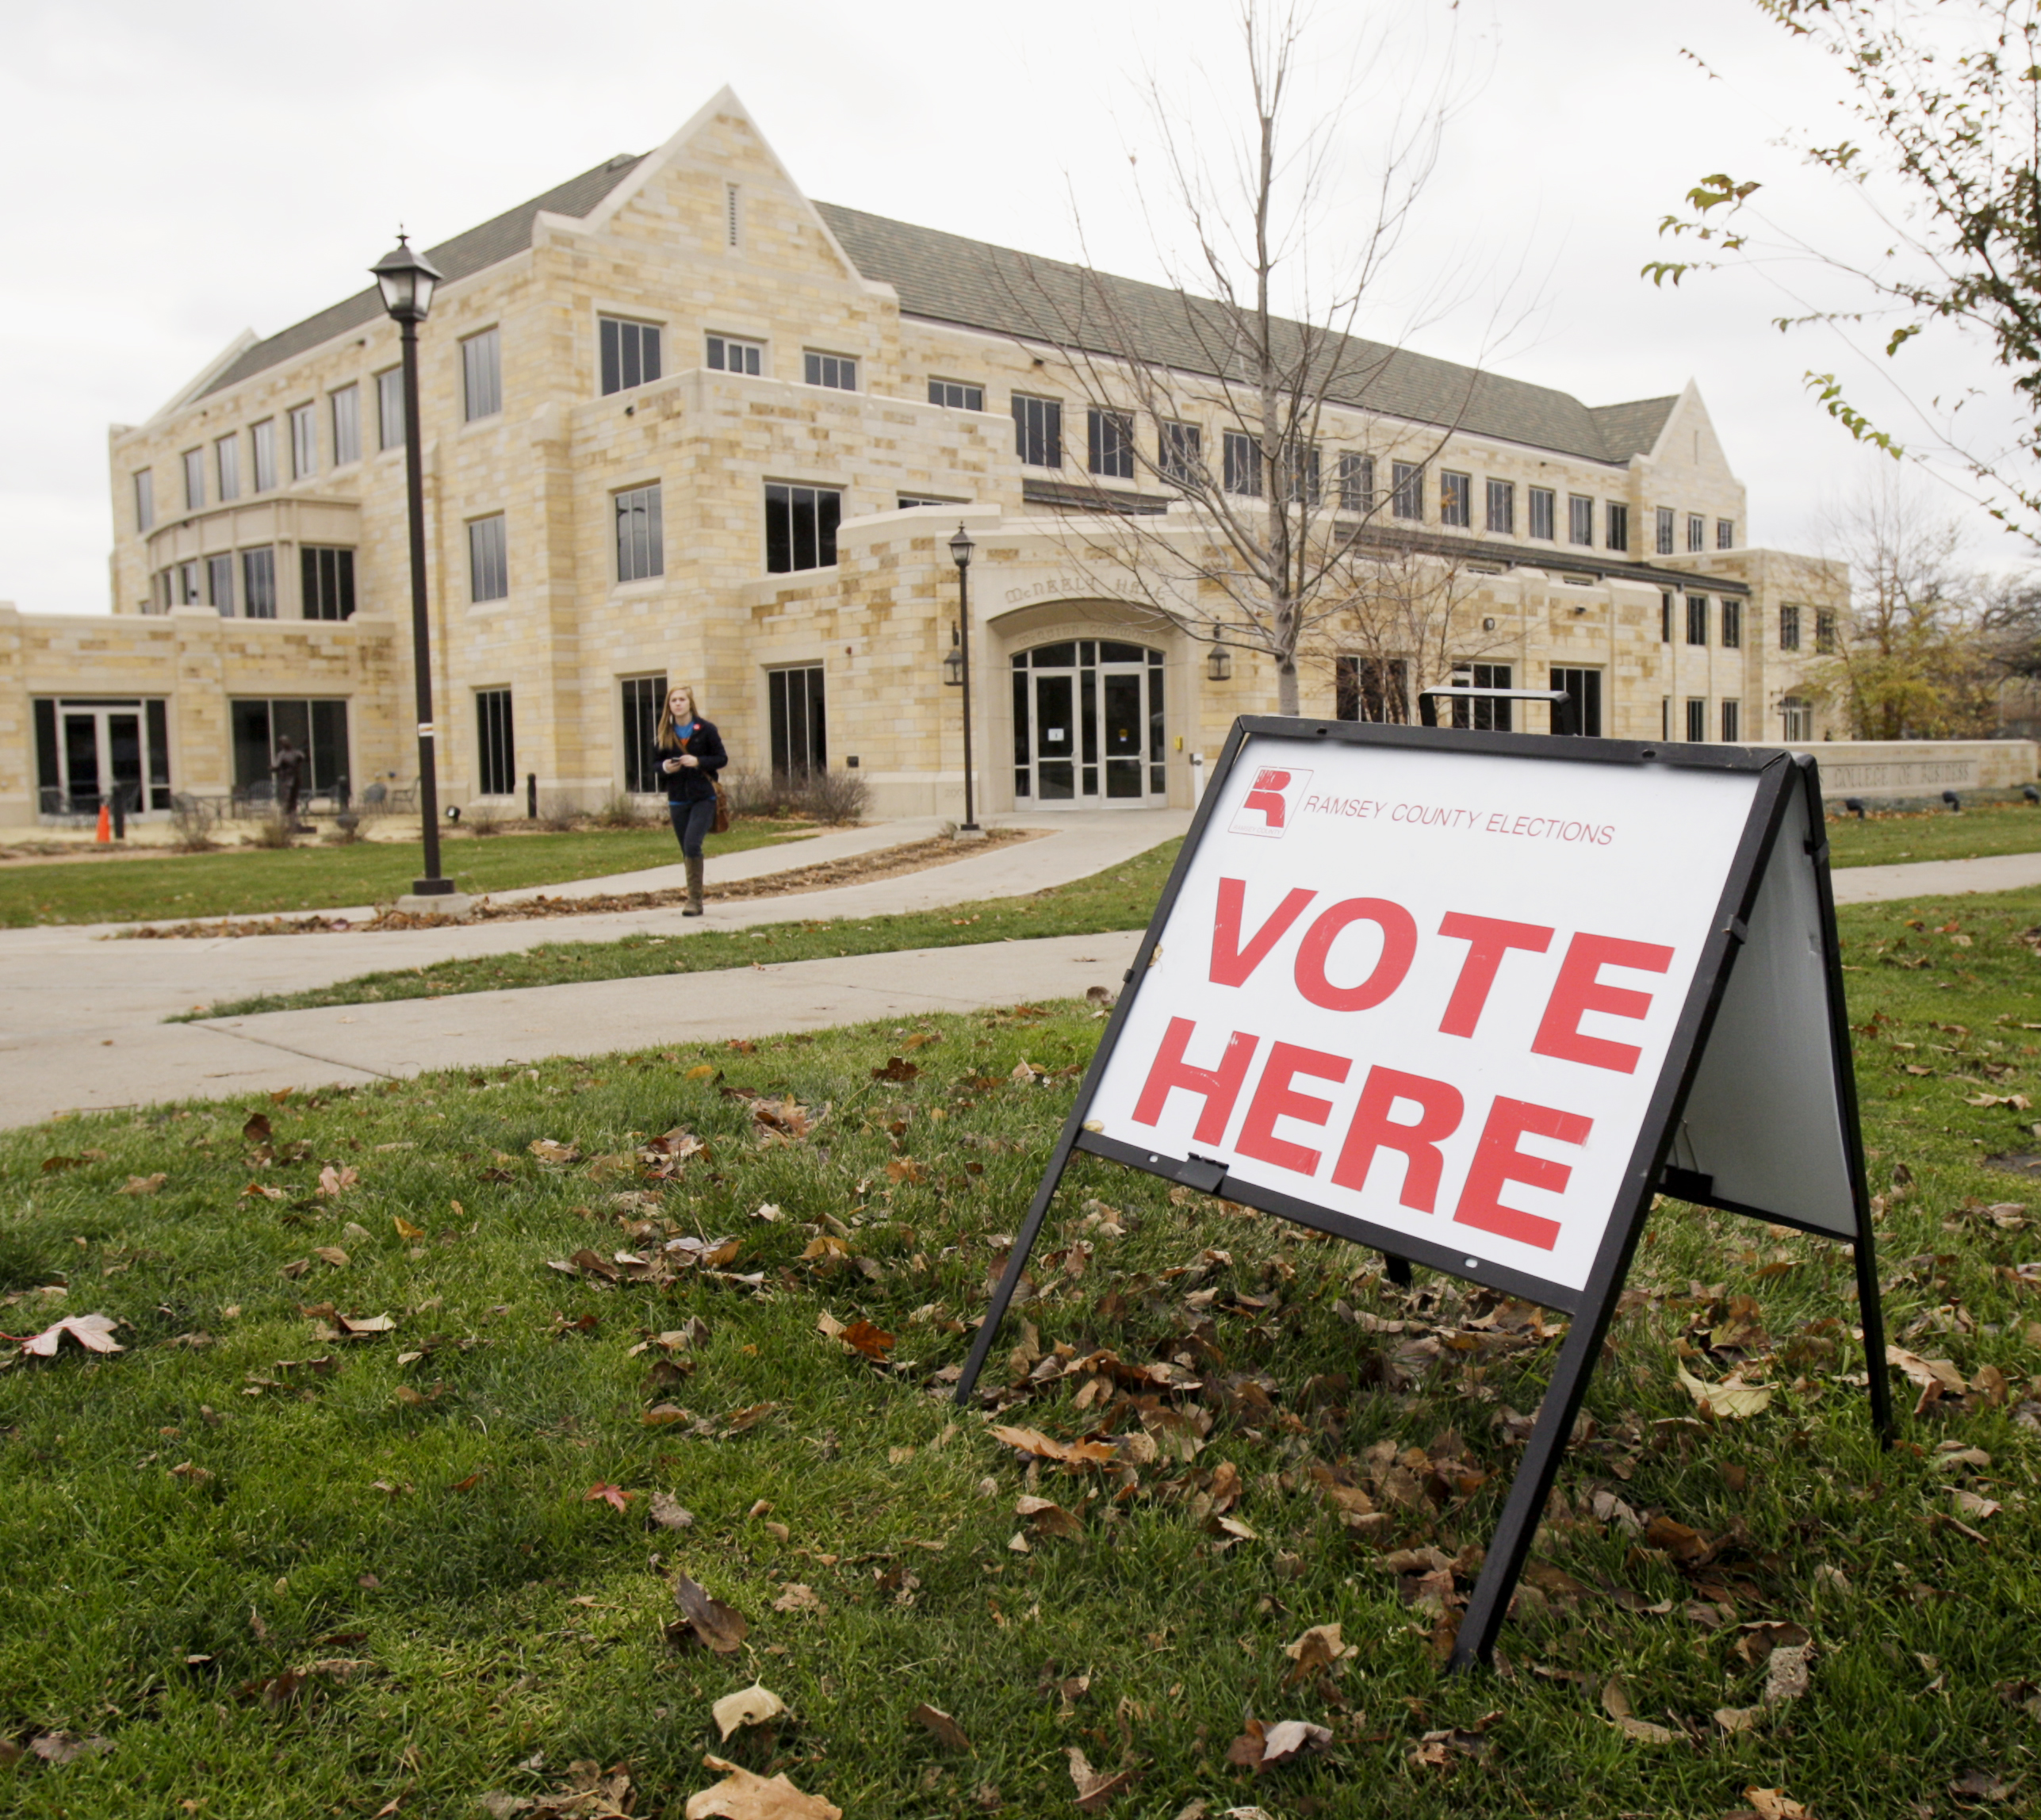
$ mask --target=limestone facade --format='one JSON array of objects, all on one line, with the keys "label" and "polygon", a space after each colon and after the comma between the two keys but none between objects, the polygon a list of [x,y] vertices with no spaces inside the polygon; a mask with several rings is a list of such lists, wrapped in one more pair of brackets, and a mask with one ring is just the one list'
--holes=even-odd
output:
[{"label": "limestone facade", "polygon": [[[654,154],[616,159],[434,251],[448,274],[422,331],[421,408],[438,764],[445,803],[508,794],[592,805],[638,784],[630,684],[689,681],[743,766],[808,750],[869,780],[879,814],[957,813],[963,764],[958,690],[944,684],[959,591],[946,541],[961,522],[977,545],[970,577],[978,795],[982,808],[1189,801],[1193,753],[1212,758],[1235,715],[1274,708],[1270,661],[1236,647],[1228,680],[1208,675],[1209,644],[1158,618],[1086,557],[1106,520],[1087,467],[1086,397],[1051,347],[994,323],[970,264],[989,249],[810,201],[727,90]],[[245,335],[146,423],[109,433],[115,523],[110,618],[58,619],[0,611],[0,822],[90,795],[90,742],[68,703],[148,702],[169,750],[149,760],[176,791],[220,795],[249,782],[257,762],[245,702],[344,703],[336,767],[353,787],[415,776],[403,435],[385,404],[399,356],[396,330],[364,295],[265,341]],[[1842,610],[1848,579],[1836,565],[1747,546],[1748,506],[1698,392],[1601,409],[1514,381],[1453,427],[1385,409],[1329,411],[1322,443],[1327,489],[1341,453],[1367,449],[1384,494],[1396,458],[1423,460],[1421,537],[1457,575],[1453,653],[1545,688],[1555,667],[1594,673],[1605,735],[1770,742],[1828,730],[1797,698],[1825,616]],[[1334,626],[1304,654],[1304,712],[1356,712],[1354,659]],[[1016,399],[1061,405],[1061,463],[1026,460]],[[1200,535],[1153,480],[1110,482],[1166,538]],[[1441,525],[1445,474],[1467,476],[1471,521]],[[802,541],[833,500],[835,561]],[[1507,529],[1484,516],[1491,481],[1508,487]],[[1534,523],[1533,489],[1549,491],[1553,523]],[[1215,405],[1203,433],[1215,461],[1223,428]]]}]

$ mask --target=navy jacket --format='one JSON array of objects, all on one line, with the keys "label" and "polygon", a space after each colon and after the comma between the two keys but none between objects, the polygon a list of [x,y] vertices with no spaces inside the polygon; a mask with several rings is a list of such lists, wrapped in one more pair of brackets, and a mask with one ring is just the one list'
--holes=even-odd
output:
[{"label": "navy jacket", "polygon": [[[677,751],[661,747],[655,740],[653,749],[653,772],[664,788],[669,802],[695,803],[714,799],[713,774],[728,764],[728,756],[715,724],[698,718],[692,733]],[[661,769],[664,761],[686,753],[699,761],[695,767],[683,766],[669,773]]]}]

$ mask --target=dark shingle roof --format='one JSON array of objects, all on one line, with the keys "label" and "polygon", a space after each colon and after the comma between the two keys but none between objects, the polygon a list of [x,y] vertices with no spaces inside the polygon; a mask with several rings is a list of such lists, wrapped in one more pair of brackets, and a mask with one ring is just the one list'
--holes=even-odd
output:
[{"label": "dark shingle roof", "polygon": [[[641,160],[640,155],[622,155],[427,251],[447,282],[465,278],[529,248],[535,215],[542,211],[579,219],[587,214],[625,178]],[[208,396],[307,351],[338,335],[382,318],[381,300],[373,285],[249,347],[212,380],[199,396]]]},{"label": "dark shingle roof", "polygon": [[[1226,367],[1224,313],[1207,300],[837,205],[818,203],[818,209],[862,274],[893,285],[906,315],[1082,348],[1105,356],[1124,350],[1182,371],[1221,374]],[[1327,393],[1342,403],[1618,466],[1651,447],[1676,398],[1591,408],[1567,393],[1356,338],[1343,338],[1332,354],[1347,378]],[[1308,331],[1285,324],[1293,339]]]}]

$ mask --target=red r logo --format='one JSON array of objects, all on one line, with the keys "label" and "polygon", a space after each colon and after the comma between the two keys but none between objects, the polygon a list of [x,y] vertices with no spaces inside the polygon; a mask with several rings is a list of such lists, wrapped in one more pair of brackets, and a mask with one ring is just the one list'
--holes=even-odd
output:
[{"label": "red r logo", "polygon": [[1312,775],[1310,772],[1265,767],[1258,770],[1240,805],[1229,824],[1229,832],[1280,839],[1287,829],[1289,795],[1303,791]]}]

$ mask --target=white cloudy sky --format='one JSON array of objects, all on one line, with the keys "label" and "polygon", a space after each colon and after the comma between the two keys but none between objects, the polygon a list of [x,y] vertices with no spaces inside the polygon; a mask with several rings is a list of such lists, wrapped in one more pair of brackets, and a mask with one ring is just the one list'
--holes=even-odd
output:
[{"label": "white cloudy sky", "polygon": [[[1058,256],[1077,252],[1076,215],[1098,264],[1156,276],[1158,254],[1129,188],[1159,168],[1136,92],[1151,69],[1202,138],[1212,137],[1235,63],[1231,0],[1036,0],[1005,8],[945,1],[615,0],[597,10],[526,0],[358,0],[344,9],[279,6],[271,0],[13,0],[0,24],[0,162],[9,172],[12,256],[0,272],[0,595],[28,611],[105,611],[110,527],[105,427],[142,421],[244,326],[269,333],[356,289],[400,219],[430,243],[621,151],[650,149],[727,81],[751,109],[798,182],[816,197]],[[1862,236],[1862,227],[1775,141],[1835,127],[1837,86],[1823,59],[1788,40],[1746,0],[1320,0],[1320,71],[1344,68],[1371,20],[1386,36],[1362,61],[1360,102],[1334,149],[1344,191],[1359,197],[1391,99],[1437,65],[1456,29],[1471,90],[1380,308],[1356,326],[1392,336],[1441,274],[1459,307],[1423,321],[1413,344],[1450,359],[1479,359],[1502,322],[1501,370],[1604,403],[1700,385],[1750,497],[1755,540],[1813,548],[1825,505],[1858,488],[1871,466],[1802,394],[1805,369],[1867,370],[1818,331],[1784,339],[1767,324],[1791,302],[1747,275],[1655,290],[1637,272],[1660,250],[1655,225],[1694,179],[1719,169],[1768,178],[1775,213],[1810,232]],[[1975,355],[1913,344],[1907,376],[1923,395],[1978,377]],[[1359,204],[1331,213],[1315,245],[1331,254],[1365,219]],[[1979,559],[2001,562],[2020,554],[1982,531]],[[1897,404],[1874,377],[1861,389],[1878,405]]]}]

